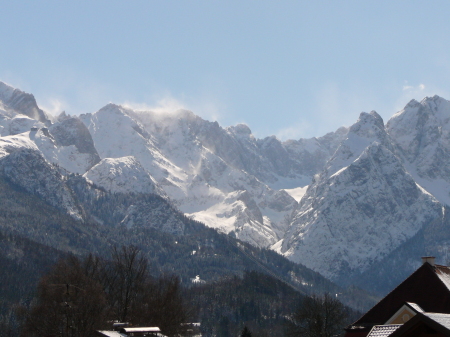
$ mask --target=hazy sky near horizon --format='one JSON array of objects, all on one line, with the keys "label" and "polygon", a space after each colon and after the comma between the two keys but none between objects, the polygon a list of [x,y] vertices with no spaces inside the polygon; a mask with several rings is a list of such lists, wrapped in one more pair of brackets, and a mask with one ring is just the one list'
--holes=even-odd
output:
[{"label": "hazy sky near horizon", "polygon": [[170,110],[185,108],[208,120],[217,120],[223,127],[246,122],[258,138],[276,134],[281,139],[320,136],[341,126],[354,123],[362,111],[376,110],[386,121],[412,98],[419,100],[437,94],[450,100],[450,39],[449,1],[388,0],[372,1],[233,1],[145,1],[85,0],[69,1],[18,1],[2,2],[0,80],[35,95],[39,105],[48,112],[76,114],[96,111],[109,102],[140,108],[156,108]]}]

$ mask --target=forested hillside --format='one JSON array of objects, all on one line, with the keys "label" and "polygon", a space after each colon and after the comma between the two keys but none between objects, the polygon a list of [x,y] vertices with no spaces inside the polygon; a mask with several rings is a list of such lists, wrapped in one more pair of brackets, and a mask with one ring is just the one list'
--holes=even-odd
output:
[{"label": "forested hillside", "polygon": [[[0,179],[0,198],[6,201],[0,204],[0,227],[1,243],[0,258],[3,264],[1,296],[2,300],[2,322],[10,327],[18,328],[13,308],[18,304],[27,306],[31,303],[38,280],[59,258],[73,254],[80,257],[93,253],[105,259],[110,259],[113,247],[132,246],[137,247],[148,261],[150,274],[154,277],[166,275],[176,275],[198,314],[193,317],[205,321],[205,330],[211,322],[211,318],[221,314],[226,320],[237,307],[227,299],[230,293],[235,292],[241,297],[248,282],[256,282],[239,302],[238,307],[249,301],[256,305],[251,316],[233,316],[233,329],[241,328],[242,322],[247,321],[255,329],[259,320],[266,316],[266,310],[275,310],[274,320],[281,324],[284,311],[280,307],[290,308],[293,300],[308,294],[329,292],[340,295],[341,300],[361,310],[371,305],[372,299],[363,293],[363,301],[356,303],[352,294],[354,289],[346,290],[335,285],[318,274],[302,266],[289,261],[271,250],[258,248],[212,229],[179,213],[164,198],[154,195],[109,193],[88,184],[79,176],[73,175],[67,179],[66,183],[86,220],[81,222],[4,178]],[[145,217],[135,220],[135,226],[128,227],[120,223],[125,207],[119,205],[137,205]],[[203,298],[208,294],[216,293],[214,314],[208,315]],[[197,274],[207,283],[201,287],[205,294],[196,297],[200,288],[194,287],[191,281]],[[159,225],[171,222],[180,230],[170,231],[162,229]],[[272,294],[265,301],[258,289]],[[272,325],[270,318],[262,327]],[[153,226],[144,226],[150,220]],[[269,302],[274,303],[267,308]]]}]

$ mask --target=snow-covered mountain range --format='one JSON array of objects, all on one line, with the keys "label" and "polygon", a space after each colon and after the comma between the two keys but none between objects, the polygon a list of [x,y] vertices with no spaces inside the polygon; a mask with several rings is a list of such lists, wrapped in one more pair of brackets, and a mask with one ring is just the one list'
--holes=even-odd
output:
[{"label": "snow-covered mountain range", "polygon": [[[0,82],[0,173],[52,204],[63,199],[63,205],[53,205],[65,210],[73,217],[83,221],[83,211],[78,209],[72,195],[56,177],[73,173],[105,190],[123,193],[156,193],[169,200],[185,214],[214,228],[260,247],[270,247],[294,261],[299,262],[333,280],[339,280],[344,275],[364,272],[410,240],[422,229],[431,223],[445,219],[445,208],[450,202],[450,102],[437,96],[410,102],[385,124],[376,112],[362,113],[355,124],[317,138],[281,141],[274,136],[256,140],[248,126],[244,124],[223,128],[216,122],[209,122],[186,110],[170,111],[166,113],[136,110],[110,103],[96,112],[73,116],[63,113],[53,118],[39,108],[33,96]],[[50,170],[51,174],[43,176],[36,173]]]}]

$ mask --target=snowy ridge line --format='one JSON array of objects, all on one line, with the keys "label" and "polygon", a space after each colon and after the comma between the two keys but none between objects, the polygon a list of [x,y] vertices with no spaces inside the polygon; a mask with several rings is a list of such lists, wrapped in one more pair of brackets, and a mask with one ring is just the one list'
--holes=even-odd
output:
[{"label": "snowy ridge line", "polygon": [[[357,121],[350,128],[341,128],[322,137],[281,142],[275,136],[256,139],[247,125],[241,124],[224,128],[217,123],[204,120],[190,111],[183,110],[167,113],[134,110],[110,103],[94,113],[83,114],[78,117],[62,114],[51,122],[39,108],[32,96],[0,83],[0,157],[11,177],[41,192],[39,185],[27,180],[29,176],[13,173],[12,163],[28,164],[26,156],[33,157],[41,168],[46,167],[38,153],[49,163],[54,164],[71,173],[75,173],[113,193],[156,193],[173,202],[184,214],[224,233],[232,233],[239,239],[259,247],[274,249],[295,262],[301,263],[332,280],[339,280],[358,271],[364,272],[411,239],[420,230],[438,218],[444,223],[442,208],[450,204],[450,102],[437,96],[427,97],[420,102],[412,100],[385,124],[377,112],[361,113]],[[127,226],[132,227],[135,221],[142,220],[139,207],[128,208]],[[78,216],[72,200],[61,190],[67,212]],[[436,236],[441,254],[450,245]],[[57,184],[49,174],[47,182]],[[54,198],[48,197],[48,202],[55,202]],[[26,171],[32,173],[30,164]]]}]

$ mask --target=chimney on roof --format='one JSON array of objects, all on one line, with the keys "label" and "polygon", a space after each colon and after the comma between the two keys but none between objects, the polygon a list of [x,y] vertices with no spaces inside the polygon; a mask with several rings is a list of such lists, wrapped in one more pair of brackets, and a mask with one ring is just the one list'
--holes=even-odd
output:
[{"label": "chimney on roof", "polygon": [[435,266],[435,257],[433,256],[426,256],[421,258],[422,260],[423,265],[424,263],[428,262],[430,265]]}]

